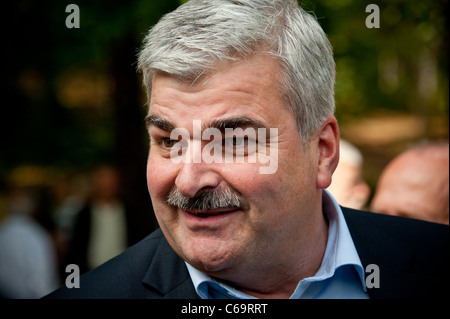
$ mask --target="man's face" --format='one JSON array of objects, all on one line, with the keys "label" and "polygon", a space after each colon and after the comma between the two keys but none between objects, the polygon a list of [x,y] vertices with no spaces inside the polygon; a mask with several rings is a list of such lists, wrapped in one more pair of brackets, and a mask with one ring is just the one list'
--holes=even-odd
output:
[{"label": "man's face", "polygon": [[[222,68],[205,80],[193,85],[187,84],[165,74],[158,73],[154,76],[149,114],[152,119],[148,126],[151,142],[147,171],[148,186],[157,219],[164,234],[174,250],[185,260],[198,269],[218,277],[233,278],[237,274],[250,273],[264,267],[270,268],[289,259],[298,246],[307,242],[312,232],[316,232],[321,215],[314,212],[320,211],[321,190],[316,185],[318,154],[316,146],[303,148],[299,137],[294,118],[284,105],[278,83],[279,65],[269,57],[255,55],[226,68]],[[278,168],[273,174],[261,174],[259,168],[268,165],[258,161],[254,163],[216,163],[174,162],[170,155],[170,149],[175,143],[169,137],[173,127],[186,129],[192,138],[194,134],[193,120],[200,120],[203,127],[209,127],[213,121],[222,121],[233,119],[235,123],[245,123],[245,127],[277,128]],[[175,189],[186,198],[194,198],[203,193],[215,190],[228,191],[238,196],[241,206],[209,210],[193,209],[189,211],[167,204],[169,193]],[[202,141],[202,148],[210,141]]]}]

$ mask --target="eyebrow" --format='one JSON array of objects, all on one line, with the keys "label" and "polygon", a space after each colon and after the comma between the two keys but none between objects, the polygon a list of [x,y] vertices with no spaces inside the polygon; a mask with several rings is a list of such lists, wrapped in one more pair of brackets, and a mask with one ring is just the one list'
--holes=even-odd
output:
[{"label": "eyebrow", "polygon": [[147,129],[151,128],[150,127],[150,126],[154,126],[162,130],[167,131],[171,131],[175,129],[175,126],[169,121],[158,116],[154,115],[150,115],[146,116],[145,121]]},{"label": "eyebrow", "polygon": [[209,128],[218,128],[221,132],[225,132],[226,127],[230,129],[242,128],[244,129],[249,127],[258,128],[266,128],[266,125],[262,122],[258,120],[252,118],[246,117],[236,117],[238,118],[221,119],[217,119],[208,124],[206,123],[203,125],[202,130]]},{"label": "eyebrow", "polygon": [[[244,129],[249,127],[258,128],[266,128],[266,125],[261,121],[252,118],[246,117],[235,117],[237,118],[220,119],[216,119],[209,123],[202,123],[202,131],[209,128],[216,128],[222,132],[225,132],[225,129],[229,128],[230,129],[242,128]],[[154,126],[162,130],[169,132],[175,129],[175,125],[169,121],[156,115],[149,115],[145,117],[145,122],[148,129],[150,126]]]}]

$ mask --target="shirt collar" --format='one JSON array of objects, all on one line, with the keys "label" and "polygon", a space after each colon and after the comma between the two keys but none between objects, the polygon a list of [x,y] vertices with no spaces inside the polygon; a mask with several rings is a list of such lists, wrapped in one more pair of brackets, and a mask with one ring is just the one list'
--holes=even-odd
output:
[{"label": "shirt collar", "polygon": [[325,278],[323,279],[333,276],[335,271],[340,267],[348,265],[353,265],[359,276],[363,290],[366,291],[365,280],[365,272],[353,241],[341,208],[335,199],[327,190],[323,190],[323,200],[322,198],[323,211],[329,222],[329,230],[327,246],[321,266],[314,277]]},{"label": "shirt collar", "polygon": [[[314,276],[302,279],[299,283],[291,298],[300,296],[308,287],[311,282],[321,281],[332,277],[337,269],[344,266],[353,266],[357,272],[364,292],[366,291],[365,280],[365,275],[363,267],[352,239],[341,208],[337,202],[327,190],[323,190],[323,211],[329,222],[329,229],[327,245],[321,266]],[[198,295],[203,299],[213,298],[211,287],[216,290],[215,295],[224,298],[229,298],[252,299],[254,298],[218,281],[206,274],[196,269],[186,262],[185,263]]]},{"label": "shirt collar", "polygon": [[232,287],[221,282],[216,281],[214,278],[192,267],[189,263],[185,262],[189,272],[191,278],[197,293],[202,299],[235,299],[233,298],[242,299],[257,299],[257,298],[246,294]]}]

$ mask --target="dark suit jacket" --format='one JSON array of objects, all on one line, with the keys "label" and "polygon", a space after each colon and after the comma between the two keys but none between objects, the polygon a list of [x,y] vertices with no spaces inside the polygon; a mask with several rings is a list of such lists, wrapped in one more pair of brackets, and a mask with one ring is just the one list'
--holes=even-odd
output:
[{"label": "dark suit jacket", "polygon": [[[358,253],[364,267],[369,264],[377,264],[380,270],[380,288],[368,289],[369,297],[374,298],[443,298],[448,296],[449,245],[449,227],[416,220],[370,213],[343,208],[344,214]],[[171,299],[198,298],[183,260],[173,251],[160,230],[157,230],[128,250],[97,268],[81,276],[80,288],[61,288],[46,297],[48,298],[158,298]]]}]

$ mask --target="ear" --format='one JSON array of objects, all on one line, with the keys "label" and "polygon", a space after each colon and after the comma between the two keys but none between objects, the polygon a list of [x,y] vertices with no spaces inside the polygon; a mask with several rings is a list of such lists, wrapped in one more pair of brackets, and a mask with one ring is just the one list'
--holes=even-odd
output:
[{"label": "ear", "polygon": [[317,132],[318,149],[319,151],[317,179],[317,188],[324,189],[328,187],[331,184],[332,176],[339,162],[339,130],[336,118],[333,116],[329,116],[323,123]]}]

